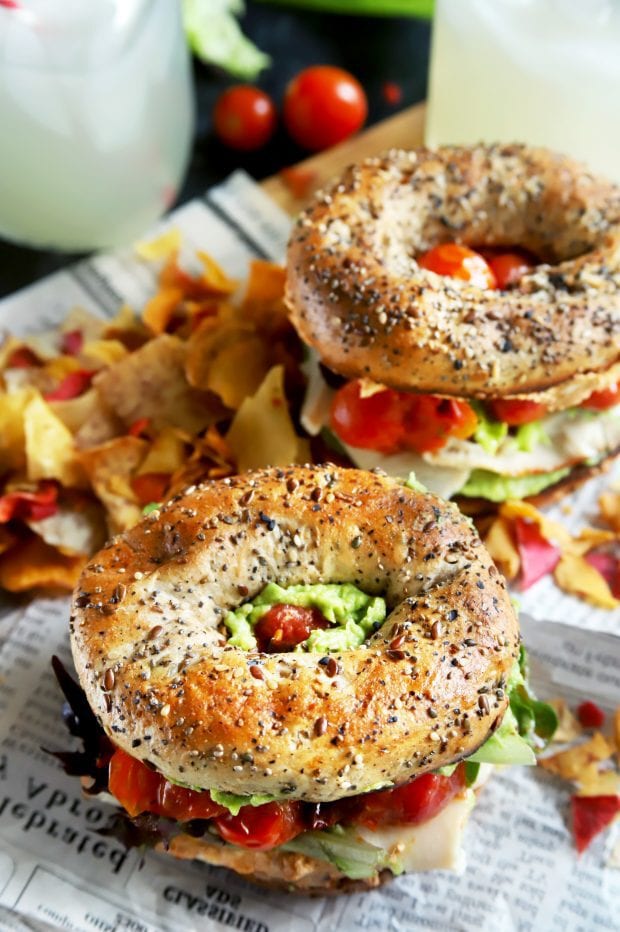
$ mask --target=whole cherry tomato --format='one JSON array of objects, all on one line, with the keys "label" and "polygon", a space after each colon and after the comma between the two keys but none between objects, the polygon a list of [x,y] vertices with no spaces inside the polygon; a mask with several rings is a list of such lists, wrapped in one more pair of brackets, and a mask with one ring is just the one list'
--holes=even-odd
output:
[{"label": "whole cherry tomato", "polygon": [[312,151],[318,151],[329,147],[345,139],[360,129],[365,122],[368,108],[366,95],[361,85],[350,73],[337,67],[321,65],[308,67],[291,80],[284,93],[283,118],[288,133],[301,146]]},{"label": "whole cherry tomato", "polygon": [[519,399],[498,399],[488,403],[494,417],[498,420],[503,422],[511,426],[517,426],[537,420],[545,416],[548,410],[545,405],[537,402]]},{"label": "whole cherry tomato", "polygon": [[323,629],[329,627],[329,623],[318,608],[308,608],[287,604],[279,604],[271,607],[258,621],[254,627],[254,633],[258,641],[260,651],[268,652],[288,651],[307,640],[312,630],[319,628]]},{"label": "whole cherry tomato", "polygon": [[257,149],[266,144],[273,134],[276,126],[276,111],[272,100],[265,92],[251,85],[237,85],[223,92],[217,100],[213,114],[214,128],[218,137],[225,145],[238,150],[248,151]]},{"label": "whole cherry tomato", "polygon": [[492,270],[483,256],[468,247],[455,243],[444,243],[432,248],[417,259],[419,266],[439,274],[468,281],[473,285],[485,289],[495,288],[497,284]]},{"label": "whole cherry tomato", "polygon": [[517,283],[521,277],[533,268],[535,263],[529,255],[521,251],[515,250],[513,251],[499,253],[494,256],[487,258],[488,263],[495,277],[497,289],[505,289]]},{"label": "whole cherry tomato", "polygon": [[444,398],[433,395],[409,395],[405,424],[404,447],[420,453],[437,451],[442,448],[450,437],[465,439],[469,437],[475,432],[478,422],[478,417],[467,401]]},{"label": "whole cherry tomato", "polygon": [[390,389],[382,389],[363,398],[361,391],[362,383],[356,380],[345,383],[335,394],[332,403],[330,423],[334,431],[343,442],[355,447],[376,450],[385,453],[395,452],[399,447],[404,435],[403,407],[399,393]]}]

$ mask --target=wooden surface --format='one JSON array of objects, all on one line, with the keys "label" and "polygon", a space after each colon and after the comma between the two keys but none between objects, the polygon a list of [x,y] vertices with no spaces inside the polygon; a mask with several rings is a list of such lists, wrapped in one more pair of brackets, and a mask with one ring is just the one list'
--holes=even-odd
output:
[{"label": "wooden surface", "polygon": [[[418,104],[404,110],[364,131],[334,148],[310,157],[289,170],[293,181],[285,182],[286,172],[272,176],[261,183],[263,190],[286,211],[292,214],[297,213],[314,191],[341,172],[350,163],[378,154],[390,148],[413,148],[423,144],[425,104]],[[303,196],[295,196],[292,189],[298,185],[303,189]]]}]

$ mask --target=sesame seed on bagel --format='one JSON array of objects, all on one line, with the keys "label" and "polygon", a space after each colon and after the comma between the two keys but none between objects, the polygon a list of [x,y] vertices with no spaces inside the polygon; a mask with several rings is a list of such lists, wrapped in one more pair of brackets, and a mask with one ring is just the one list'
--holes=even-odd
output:
[{"label": "sesame seed on bagel", "polygon": [[[579,403],[594,390],[617,382],[620,372],[620,188],[588,172],[582,164],[544,149],[507,145],[393,151],[353,166],[299,217],[289,242],[287,300],[294,324],[304,341],[315,349],[327,367],[348,378],[368,378],[395,389],[474,398],[533,397],[554,411]],[[522,247],[541,260],[510,289],[487,291],[463,280],[447,278],[421,267],[415,258],[439,243],[456,242],[475,247]]]},{"label": "sesame seed on bagel", "polygon": [[[326,465],[262,470],[193,487],[108,544],[86,567],[73,598],[71,634],[75,665],[90,705],[113,743],[136,758],[150,762],[164,777],[194,787],[244,794],[263,793],[317,802],[358,794],[376,786],[402,782],[473,753],[499,725],[507,705],[505,685],[519,651],[518,624],[504,584],[471,525],[454,506],[378,474]],[[301,584],[352,583],[368,594],[385,597],[389,616],[360,647],[324,655],[302,650],[267,654],[228,645],[222,620],[225,613],[259,594],[269,581],[284,587]]]}]

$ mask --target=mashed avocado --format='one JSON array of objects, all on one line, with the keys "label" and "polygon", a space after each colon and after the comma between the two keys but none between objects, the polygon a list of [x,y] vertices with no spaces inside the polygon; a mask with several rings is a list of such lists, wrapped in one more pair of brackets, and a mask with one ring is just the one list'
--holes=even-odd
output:
[{"label": "mashed avocado", "polygon": [[539,493],[548,487],[560,481],[570,472],[570,468],[564,468],[552,472],[518,476],[504,476],[482,469],[473,470],[467,482],[460,490],[458,494],[468,497],[481,497],[494,502],[501,502],[511,499],[522,499]]},{"label": "mashed avocado", "polygon": [[257,641],[252,629],[258,621],[272,606],[285,604],[318,609],[334,627],[314,630],[306,641],[298,645],[296,649],[323,652],[352,649],[361,645],[369,635],[383,624],[387,612],[385,600],[380,597],[367,595],[352,584],[331,584],[297,585],[284,588],[275,583],[269,583],[255,599],[227,613],[224,622],[230,633],[229,644],[244,650],[253,650],[257,648]]}]

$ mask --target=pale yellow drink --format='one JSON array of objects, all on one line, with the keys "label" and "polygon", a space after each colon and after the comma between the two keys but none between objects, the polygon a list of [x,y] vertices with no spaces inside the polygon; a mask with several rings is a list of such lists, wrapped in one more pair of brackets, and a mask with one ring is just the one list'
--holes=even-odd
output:
[{"label": "pale yellow drink", "polygon": [[428,145],[515,142],[544,145],[584,160],[594,169],[620,182],[620,0],[436,0],[432,47],[426,140]]}]

